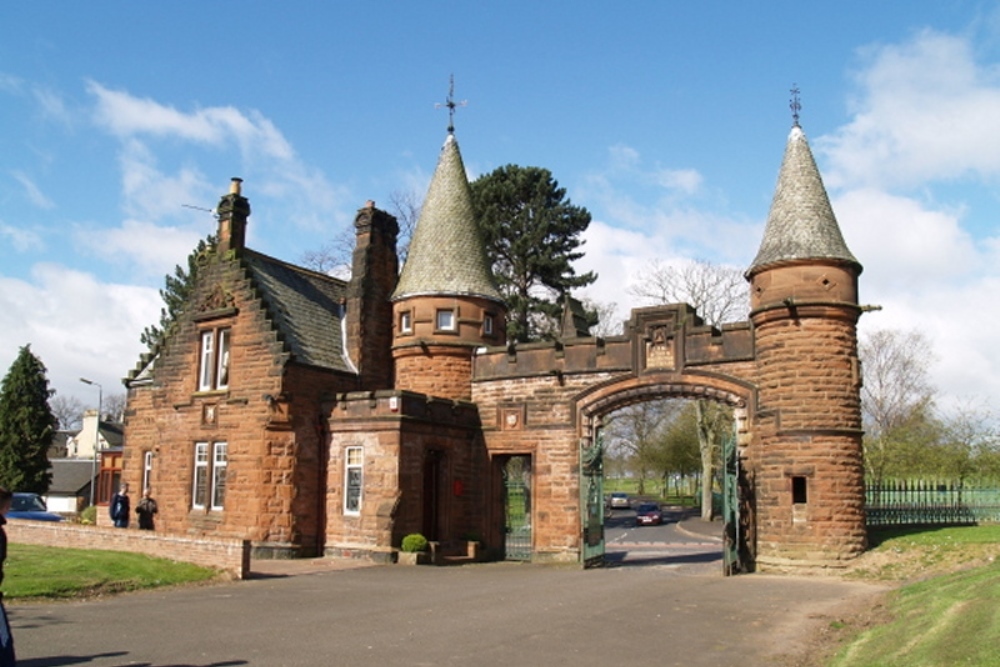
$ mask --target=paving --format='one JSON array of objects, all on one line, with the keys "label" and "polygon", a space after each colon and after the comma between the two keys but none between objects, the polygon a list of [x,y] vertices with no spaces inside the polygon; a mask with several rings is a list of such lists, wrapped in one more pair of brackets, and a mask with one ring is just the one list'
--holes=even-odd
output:
[{"label": "paving", "polygon": [[[467,665],[656,665],[772,667],[807,652],[809,634],[830,623],[846,606],[874,598],[880,587],[830,578],[754,575],[722,578],[720,565],[700,553],[681,554],[584,572],[577,567],[505,562],[446,567],[377,565],[321,559],[297,561],[256,561],[251,580],[128,594],[82,602],[8,605],[20,667],[94,666],[217,667],[244,665],[279,667],[326,665],[360,666]],[[710,543],[716,538],[718,525],[684,522],[682,528]]]}]

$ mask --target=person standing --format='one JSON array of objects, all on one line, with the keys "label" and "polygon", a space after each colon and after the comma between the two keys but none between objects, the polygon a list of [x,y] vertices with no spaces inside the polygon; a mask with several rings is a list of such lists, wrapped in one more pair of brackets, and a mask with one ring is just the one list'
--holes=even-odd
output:
[{"label": "person standing", "polygon": [[130,514],[130,499],[128,495],[128,483],[122,483],[119,492],[113,496],[109,505],[109,514],[115,526],[121,528],[127,528],[129,524]]},{"label": "person standing", "polygon": [[138,518],[139,529],[146,530],[155,530],[154,520],[154,516],[158,511],[156,500],[151,498],[151,492],[148,487],[143,490],[143,496],[137,504],[136,511]]},{"label": "person standing", "polygon": [[[16,667],[16,660],[12,635],[5,608],[2,603],[2,593],[0,593],[0,667]],[[12,500],[12,492],[0,486],[0,584],[2,584],[4,576],[3,569],[7,554],[7,536],[3,527],[6,523],[6,514],[10,508]]]}]

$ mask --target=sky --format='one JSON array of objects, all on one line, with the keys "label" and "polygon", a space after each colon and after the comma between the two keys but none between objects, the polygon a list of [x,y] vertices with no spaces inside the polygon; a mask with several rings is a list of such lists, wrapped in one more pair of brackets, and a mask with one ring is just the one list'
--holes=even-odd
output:
[{"label": "sky", "polygon": [[139,360],[142,329],[158,321],[164,279],[217,224],[210,212],[236,176],[252,206],[247,245],[294,264],[341,233],[368,199],[386,209],[395,193],[423,197],[447,132],[449,81],[453,75],[456,134],[470,179],[507,164],[548,168],[573,202],[593,215],[577,271],[596,270],[599,281],[578,296],[616,305],[621,320],[639,303],[629,293],[653,261],[673,265],[699,260],[746,269],[758,250],[792,120],[790,89],[800,89],[801,119],[848,246],[861,263],[860,301],[883,309],[861,316],[860,335],[879,329],[921,332],[931,342],[930,377],[944,408],[975,404],[990,409],[1000,404],[1000,94],[1000,2],[958,0],[844,0],[834,3],[643,0],[636,2],[324,2],[240,0],[72,3],[38,0],[0,3],[0,372],[4,374],[25,344],[43,361],[56,394],[96,405],[98,392],[78,379],[97,381],[104,396],[123,393],[122,379]]}]

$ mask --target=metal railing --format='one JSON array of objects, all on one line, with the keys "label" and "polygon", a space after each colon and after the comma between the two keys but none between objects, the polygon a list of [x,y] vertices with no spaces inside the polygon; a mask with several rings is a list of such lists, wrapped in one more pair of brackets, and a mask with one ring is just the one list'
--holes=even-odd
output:
[{"label": "metal railing", "polygon": [[920,525],[970,525],[982,522],[1000,522],[1000,485],[994,482],[968,482],[917,480],[887,480],[877,484],[869,483],[866,487],[866,513],[868,526]]}]

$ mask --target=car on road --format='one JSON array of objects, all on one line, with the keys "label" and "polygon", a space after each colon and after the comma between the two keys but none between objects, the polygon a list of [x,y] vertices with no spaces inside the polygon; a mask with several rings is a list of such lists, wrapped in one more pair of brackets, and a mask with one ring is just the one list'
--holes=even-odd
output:
[{"label": "car on road", "polygon": [[11,507],[6,516],[11,519],[21,519],[58,522],[64,520],[61,515],[47,511],[47,507],[40,495],[34,493],[18,492],[14,492],[12,498]]},{"label": "car on road", "polygon": [[611,509],[626,509],[630,508],[630,503],[628,495],[622,492],[614,492],[616,493],[611,493],[608,499],[608,507]]},{"label": "car on road", "polygon": [[655,503],[640,503],[636,510],[636,526],[653,525],[660,525],[662,522],[662,513],[659,505]]}]

